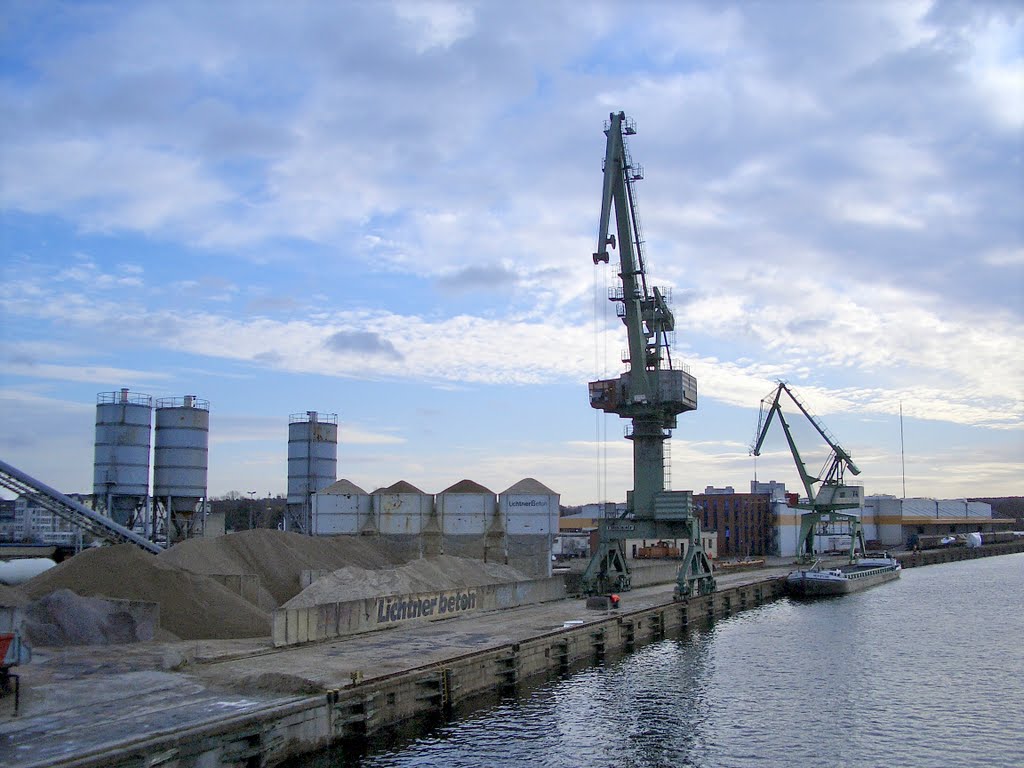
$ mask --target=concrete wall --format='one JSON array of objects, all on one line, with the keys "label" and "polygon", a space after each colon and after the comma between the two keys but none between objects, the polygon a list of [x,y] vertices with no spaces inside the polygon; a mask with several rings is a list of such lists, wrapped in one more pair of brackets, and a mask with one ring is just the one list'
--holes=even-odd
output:
[{"label": "concrete wall", "polygon": [[516,606],[561,599],[566,596],[565,583],[560,577],[524,582],[480,586],[457,590],[443,590],[426,593],[387,596],[324,604],[298,609],[279,609],[273,612],[273,640],[275,647],[323,640],[377,630],[414,621],[427,621],[450,618],[461,613],[509,608]]}]

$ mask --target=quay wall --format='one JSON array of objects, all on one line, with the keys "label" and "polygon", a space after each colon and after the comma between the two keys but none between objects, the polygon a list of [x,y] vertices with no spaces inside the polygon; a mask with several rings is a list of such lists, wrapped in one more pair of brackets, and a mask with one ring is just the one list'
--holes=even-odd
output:
[{"label": "quay wall", "polygon": [[963,546],[958,546],[939,549],[928,549],[901,553],[898,557],[903,568],[954,562],[985,557],[1024,552],[1024,539],[1017,539],[1016,541],[994,544],[971,548]]},{"label": "quay wall", "polygon": [[[48,768],[137,768],[141,766],[160,766],[168,768],[267,768],[343,740],[361,738],[416,717],[448,713],[460,702],[499,691],[513,691],[521,682],[565,676],[575,669],[626,653],[644,644],[671,636],[678,636],[691,627],[775,600],[784,593],[784,578],[777,577],[681,602],[669,602],[636,611],[597,611],[592,621],[574,624],[515,643],[453,657],[440,664],[432,664],[366,680],[361,673],[320,695],[297,697],[255,712],[220,719],[201,727],[169,729],[89,754],[79,754],[46,764]],[[513,589],[504,599],[516,599]],[[29,764],[24,768],[43,768]]]},{"label": "quay wall", "polygon": [[378,630],[410,622],[448,619],[454,615],[485,610],[497,610],[562,599],[566,597],[565,581],[559,576],[549,578],[501,584],[484,585],[462,589],[377,597],[321,604],[297,608],[281,608],[274,611],[272,619],[273,645],[277,647],[329,640],[349,635]]},{"label": "quay wall", "polygon": [[[678,636],[691,627],[768,603],[784,595],[784,577],[769,577],[755,583],[730,588],[683,602],[667,602],[643,609],[602,611],[583,624],[566,623],[562,628],[521,641],[372,679],[359,674],[320,695],[297,697],[256,712],[220,719],[198,728],[172,728],[89,754],[78,754],[47,765],[53,768],[137,768],[141,766],[163,766],[167,768],[267,768],[345,739],[357,739],[418,716],[448,713],[457,703],[495,691],[512,690],[521,682],[564,676],[580,666],[595,663],[669,636]],[[981,548],[918,553],[915,563],[911,552],[902,557],[907,567],[1024,551],[1023,542]],[[25,768],[43,768],[29,764]]]}]

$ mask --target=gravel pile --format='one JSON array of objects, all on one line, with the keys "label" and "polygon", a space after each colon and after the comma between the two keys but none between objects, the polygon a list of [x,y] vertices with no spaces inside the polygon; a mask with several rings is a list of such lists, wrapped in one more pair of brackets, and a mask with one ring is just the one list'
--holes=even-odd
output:
[{"label": "gravel pile", "polygon": [[378,540],[366,537],[314,537],[268,529],[256,529],[213,538],[186,540],[161,553],[158,560],[199,574],[255,574],[267,596],[259,606],[273,608],[282,604],[301,592],[301,575],[304,570],[333,571],[348,565],[370,570],[395,566],[403,560],[388,552],[387,546]]},{"label": "gravel pile", "polygon": [[413,594],[527,580],[526,576],[510,566],[470,559],[442,555],[413,561],[401,566],[371,570],[350,566],[339,569],[317,580],[299,594],[284,604],[285,608],[310,607],[314,605],[391,595]]},{"label": "gravel pile", "polygon": [[21,591],[34,601],[61,589],[68,589],[83,597],[104,597],[155,602],[160,605],[160,627],[177,637],[185,640],[235,638],[269,636],[271,631],[269,613],[258,608],[207,576],[191,573],[153,556],[130,544],[88,549],[20,586]]}]

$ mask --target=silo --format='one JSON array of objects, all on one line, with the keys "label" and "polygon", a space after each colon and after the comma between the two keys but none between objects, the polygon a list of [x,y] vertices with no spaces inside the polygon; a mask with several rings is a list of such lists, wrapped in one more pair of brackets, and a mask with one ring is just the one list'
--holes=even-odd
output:
[{"label": "silo", "polygon": [[342,479],[312,494],[312,521],[311,532],[315,535],[332,535],[341,534],[350,535],[375,533],[370,496],[367,492],[347,479]]},{"label": "silo", "polygon": [[441,525],[443,554],[502,562],[505,558],[505,528],[497,512],[496,498],[493,492],[476,482],[465,479],[437,494],[435,503]]},{"label": "silo", "polygon": [[399,481],[388,487],[376,490],[371,494],[374,520],[379,536],[388,543],[389,549],[404,558],[443,554],[440,524],[435,514],[433,497],[406,481]]},{"label": "silo", "polygon": [[209,420],[209,402],[191,394],[180,398],[157,399],[155,417],[153,499],[164,507],[173,539],[203,534],[203,508],[207,495]]},{"label": "silo", "polygon": [[304,533],[311,533],[311,494],[334,483],[337,477],[337,452],[338,430],[337,414],[325,414],[307,410],[305,414],[292,414],[289,419],[288,464],[287,525],[289,529]]},{"label": "silo", "polygon": [[507,538],[508,564],[529,575],[543,578],[551,575],[551,557],[554,540],[559,528],[559,495],[533,478],[525,478],[498,495],[499,516],[504,520]]},{"label": "silo", "polygon": [[100,392],[97,397],[94,461],[94,494],[98,505],[115,521],[128,527],[134,526],[140,514],[144,513],[149,495],[150,442],[152,417],[152,398],[148,395],[131,392],[126,388],[113,392]]}]

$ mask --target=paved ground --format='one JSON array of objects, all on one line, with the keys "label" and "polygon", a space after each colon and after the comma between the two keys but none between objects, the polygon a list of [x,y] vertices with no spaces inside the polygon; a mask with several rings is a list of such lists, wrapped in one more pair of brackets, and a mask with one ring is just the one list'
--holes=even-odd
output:
[{"label": "paved ground", "polygon": [[[0,700],[0,766],[44,765],[56,759],[113,744],[295,701],[297,697],[347,685],[356,671],[368,680],[428,665],[561,629],[566,621],[600,621],[607,614],[587,609],[580,598],[500,611],[456,616],[452,619],[400,626],[330,642],[294,648],[273,649],[269,639],[181,642],[59,649],[35,649],[33,662],[17,669],[22,678],[21,712],[12,718],[13,696]],[[620,614],[671,602],[672,584],[636,589],[622,595]],[[721,587],[751,583],[787,573],[793,566],[782,561],[757,570],[716,576]]]}]

